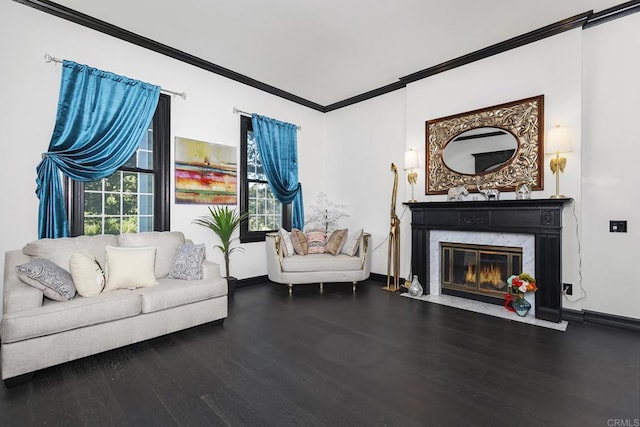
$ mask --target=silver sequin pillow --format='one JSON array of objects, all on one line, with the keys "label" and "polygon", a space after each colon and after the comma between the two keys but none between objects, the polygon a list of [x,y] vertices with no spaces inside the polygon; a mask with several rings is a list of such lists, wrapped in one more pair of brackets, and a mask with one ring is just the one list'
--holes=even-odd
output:
[{"label": "silver sequin pillow", "polygon": [[192,243],[185,243],[179,246],[175,256],[174,261],[169,273],[169,278],[187,280],[202,280],[202,264],[205,257],[205,244],[200,244],[196,245]]},{"label": "silver sequin pillow", "polygon": [[17,276],[25,283],[43,291],[44,295],[48,298],[58,301],[67,301],[73,299],[76,293],[76,290],[70,273],[51,261],[43,258],[34,258],[31,262],[16,266]]}]

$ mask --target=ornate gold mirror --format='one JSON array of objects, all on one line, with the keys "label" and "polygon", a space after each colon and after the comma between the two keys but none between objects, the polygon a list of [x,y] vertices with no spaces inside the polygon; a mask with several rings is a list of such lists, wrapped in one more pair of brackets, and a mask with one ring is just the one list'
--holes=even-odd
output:
[{"label": "ornate gold mirror", "polygon": [[516,186],[526,182],[532,190],[543,190],[543,173],[544,95],[534,97],[433,120],[426,121],[426,194],[446,194],[450,188],[466,184],[469,191],[477,191],[476,185],[480,185],[483,189],[492,188],[502,191],[515,191]]}]

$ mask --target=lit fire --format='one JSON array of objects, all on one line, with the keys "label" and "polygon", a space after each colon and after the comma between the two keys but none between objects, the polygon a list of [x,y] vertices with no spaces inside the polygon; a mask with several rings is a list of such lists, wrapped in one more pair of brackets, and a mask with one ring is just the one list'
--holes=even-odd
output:
[{"label": "lit fire", "polygon": [[[489,266],[483,266],[480,271],[480,277],[479,284],[489,284],[497,288],[503,287],[504,283],[502,272],[500,266],[494,265],[493,264]],[[475,283],[476,279],[475,266],[469,264],[466,271],[465,279],[467,283]]]}]

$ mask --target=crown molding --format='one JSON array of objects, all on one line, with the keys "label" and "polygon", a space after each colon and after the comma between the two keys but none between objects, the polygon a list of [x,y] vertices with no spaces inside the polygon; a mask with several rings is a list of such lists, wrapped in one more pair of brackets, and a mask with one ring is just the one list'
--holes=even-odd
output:
[{"label": "crown molding", "polygon": [[620,4],[591,15],[583,27],[583,29],[588,29],[601,24],[635,13],[640,12],[640,0],[634,0],[621,4]]},{"label": "crown molding", "polygon": [[432,67],[416,72],[400,78],[400,80],[407,84],[465,65],[541,40],[583,26],[593,11],[589,11],[546,26],[504,41],[459,57],[442,63]]},{"label": "crown molding", "polygon": [[358,103],[398,90],[405,88],[407,84],[523,46],[580,27],[587,29],[640,11],[640,0],[632,0],[596,13],[588,11],[510,39],[402,77],[398,81],[325,106],[270,85],[145,37],[48,0],[12,0],[18,3],[25,5],[150,50],[271,94],[317,111],[325,113]]}]

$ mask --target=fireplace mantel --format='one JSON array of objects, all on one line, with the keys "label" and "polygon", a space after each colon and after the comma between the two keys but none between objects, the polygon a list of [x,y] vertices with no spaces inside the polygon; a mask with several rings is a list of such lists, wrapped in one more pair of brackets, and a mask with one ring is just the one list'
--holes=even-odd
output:
[{"label": "fireplace mantel", "polygon": [[537,318],[554,322],[561,322],[561,255],[562,208],[573,200],[569,198],[562,199],[544,199],[481,201],[404,203],[411,209],[412,215],[411,227],[412,231],[412,270],[420,279],[425,281],[425,292],[429,291],[429,240],[430,230],[445,230],[514,233],[531,234],[535,236],[535,276],[539,286],[536,297],[535,313]]}]

